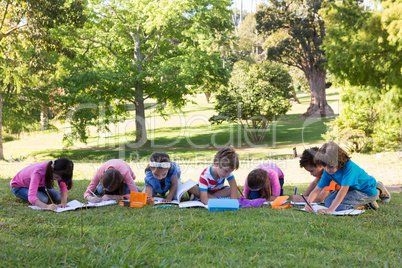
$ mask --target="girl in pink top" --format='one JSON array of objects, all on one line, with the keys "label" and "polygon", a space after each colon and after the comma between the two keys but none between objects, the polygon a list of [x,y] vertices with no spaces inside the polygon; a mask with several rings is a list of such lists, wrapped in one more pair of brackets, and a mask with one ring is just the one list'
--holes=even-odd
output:
[{"label": "girl in pink top", "polygon": [[284,176],[282,171],[276,164],[272,163],[265,163],[258,166],[252,171],[247,176],[245,184],[243,193],[246,198],[254,199],[259,198],[264,198],[268,200],[274,200],[278,196],[282,195],[281,191],[282,187],[281,179],[283,182]]},{"label": "girl in pink top", "polygon": [[[125,161],[118,159],[113,159],[104,163],[98,170],[87,188],[87,190],[84,194],[84,198],[90,202],[96,203],[105,200],[119,199],[123,197],[128,200],[130,196],[130,192],[135,192],[142,191],[135,186],[134,180],[136,177],[133,172],[129,165]],[[98,197],[97,195],[101,196],[103,197]]]},{"label": "girl in pink top", "polygon": [[[53,210],[59,207],[66,207],[68,190],[72,188],[73,164],[71,160],[65,158],[61,158],[56,160],[42,162],[33,164],[26,167],[19,172],[17,174],[10,182],[11,190],[15,196],[24,200],[28,201],[33,205],[46,209]],[[59,183],[60,193],[53,189],[55,180]],[[62,203],[58,206],[53,203]]]}]

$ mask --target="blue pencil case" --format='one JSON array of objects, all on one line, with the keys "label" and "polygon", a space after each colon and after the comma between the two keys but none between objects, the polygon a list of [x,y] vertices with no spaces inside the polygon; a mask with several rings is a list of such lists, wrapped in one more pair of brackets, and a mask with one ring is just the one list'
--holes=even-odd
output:
[{"label": "blue pencil case", "polygon": [[208,204],[208,210],[211,211],[235,211],[239,210],[239,203],[237,199],[209,199]]}]

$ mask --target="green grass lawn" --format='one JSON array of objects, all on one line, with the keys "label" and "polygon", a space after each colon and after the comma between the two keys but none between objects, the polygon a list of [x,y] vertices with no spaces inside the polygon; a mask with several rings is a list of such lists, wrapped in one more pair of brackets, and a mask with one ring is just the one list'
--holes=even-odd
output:
[{"label": "green grass lawn", "polygon": [[[1,200],[0,235],[1,248],[0,257],[2,267],[54,267],[58,266],[71,267],[108,267],[112,266],[131,267],[316,267],[331,267],[335,266],[350,267],[358,266],[379,267],[399,267],[401,258],[401,216],[400,212],[401,194],[393,194],[390,204],[380,203],[380,210],[369,210],[358,216],[338,217],[301,212],[298,208],[275,210],[269,207],[260,208],[242,209],[236,212],[211,212],[202,208],[183,209],[175,208],[155,209],[148,205],[143,208],[132,208],[113,206],[59,213],[31,210],[27,203],[17,200],[9,190],[9,179],[0,179]],[[78,180],[69,194],[69,199],[83,200],[82,194],[90,181]],[[294,188],[286,185],[285,192],[292,192]],[[302,191],[308,186],[304,184],[298,188]]]},{"label": "green grass lawn", "polygon": [[[51,122],[58,127],[58,131],[46,131],[22,134],[20,139],[9,141],[4,141],[4,151],[5,159],[12,159],[27,160],[31,162],[64,156],[76,160],[86,161],[103,160],[113,158],[120,158],[128,160],[135,158],[147,158],[155,151],[167,151],[181,158],[193,158],[195,154],[205,157],[212,157],[216,148],[231,145],[237,148],[258,148],[253,151],[248,151],[248,157],[262,159],[271,158],[276,159],[291,158],[293,146],[307,146],[313,144],[319,144],[324,141],[321,135],[327,131],[326,123],[333,119],[301,119],[300,117],[307,109],[310,99],[309,95],[302,92],[297,92],[302,103],[293,105],[291,111],[286,115],[269,124],[268,131],[262,143],[255,144],[249,140],[240,125],[225,123],[218,125],[211,125],[208,119],[215,114],[213,101],[207,103],[204,95],[197,95],[189,98],[193,100],[179,112],[173,113],[166,119],[156,114],[153,110],[147,112],[147,128],[149,140],[145,146],[138,149],[134,147],[135,130],[133,113],[126,121],[109,125],[111,136],[103,139],[94,127],[89,127],[90,135],[87,144],[77,142],[74,147],[64,148],[62,138],[65,133],[70,131],[68,125],[61,125],[57,122]],[[328,101],[336,113],[338,113],[338,89],[328,89]]]}]

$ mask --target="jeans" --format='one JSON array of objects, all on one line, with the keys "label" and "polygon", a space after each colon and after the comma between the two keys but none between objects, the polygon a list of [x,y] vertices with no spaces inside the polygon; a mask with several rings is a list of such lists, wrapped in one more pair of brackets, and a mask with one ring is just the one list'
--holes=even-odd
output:
[{"label": "jeans", "polygon": [[[29,188],[21,187],[11,187],[11,190],[13,194],[17,197],[22,199],[29,202],[28,197]],[[45,187],[39,187],[36,196],[40,201],[46,204],[51,203],[47,194],[45,190]],[[54,203],[60,203],[61,201],[61,194],[55,190],[53,189],[47,189],[49,194],[51,198]]]},{"label": "jeans", "polygon": [[[343,210],[354,209],[359,206],[368,204],[376,200],[378,196],[377,195],[373,196],[370,196],[360,191],[356,190],[349,190],[339,206],[337,207],[335,211],[339,211]],[[339,190],[330,193],[324,201],[325,206],[329,208],[338,194]]]},{"label": "jeans", "polygon": [[284,178],[279,178],[279,182],[281,187],[280,196],[283,196],[283,192]]}]

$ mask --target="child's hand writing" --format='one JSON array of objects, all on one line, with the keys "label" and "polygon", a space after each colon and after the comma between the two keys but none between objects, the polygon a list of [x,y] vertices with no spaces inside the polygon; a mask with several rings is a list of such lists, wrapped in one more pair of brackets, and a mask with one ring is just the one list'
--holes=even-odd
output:
[{"label": "child's hand writing", "polygon": [[98,203],[102,201],[102,198],[95,196],[90,196],[86,199],[90,202],[93,203]]},{"label": "child's hand writing", "polygon": [[53,210],[57,209],[57,205],[53,204],[50,204],[46,206],[46,209],[49,210]]},{"label": "child's hand writing", "polygon": [[313,208],[312,208],[308,205],[306,204],[304,208],[306,212],[307,211],[310,212],[314,212]]},{"label": "child's hand writing", "polygon": [[172,202],[172,199],[171,199],[166,198],[161,201],[163,202],[168,202],[168,203]]}]

